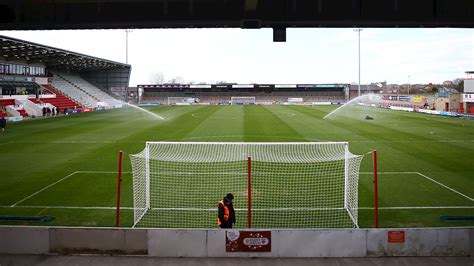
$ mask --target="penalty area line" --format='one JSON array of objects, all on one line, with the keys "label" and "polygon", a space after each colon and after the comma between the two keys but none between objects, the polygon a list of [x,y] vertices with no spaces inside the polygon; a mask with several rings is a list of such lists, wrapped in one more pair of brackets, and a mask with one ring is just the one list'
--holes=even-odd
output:
[{"label": "penalty area line", "polygon": [[[377,172],[378,175],[382,175],[387,174],[385,175],[396,174],[418,174],[418,172]],[[373,172],[360,172],[360,174],[367,175],[371,174],[372,176]]]},{"label": "penalty area line", "polygon": [[49,188],[66,179],[76,174],[78,172],[76,171],[60,179],[55,182],[48,185],[49,186],[44,187],[41,189],[22,199],[18,201],[11,205],[11,207],[14,207],[20,203],[23,202],[28,199],[36,195]]},{"label": "penalty area line", "polygon": [[[99,171],[89,170],[91,171],[85,170],[79,170],[81,171],[76,171],[76,173],[80,173],[93,174],[118,174],[118,172],[116,171]],[[130,172],[122,172],[122,174],[128,174],[132,172]]]},{"label": "penalty area line", "polygon": [[[378,207],[379,210],[408,210],[427,209],[474,209],[474,206],[401,206],[399,207]],[[374,207],[360,207],[357,209],[362,210],[373,210]]]},{"label": "penalty area line", "polygon": [[[12,208],[33,209],[71,209],[90,210],[116,210],[116,207],[102,206],[30,206],[22,205],[20,206],[0,206],[0,208]],[[120,207],[120,209],[131,210],[135,209],[132,207]]]},{"label": "penalty area line", "polygon": [[[420,176],[436,184],[453,192],[471,201],[474,201],[474,199],[450,187],[442,183],[419,172],[378,172],[379,175],[387,175],[394,174],[392,175],[411,174],[415,174]],[[373,174],[373,172],[360,172],[361,175],[368,175]]]},{"label": "penalty area line", "polygon": [[[79,170],[81,171],[76,171],[52,183],[35,192],[11,205],[10,207],[17,207],[17,205],[31,198],[44,191],[61,182],[76,174],[84,173],[89,174],[117,174],[117,172],[111,171],[95,171]],[[132,172],[130,172],[122,172],[122,174],[128,174]],[[47,206],[44,207],[47,208]]]},{"label": "penalty area line", "polygon": [[432,182],[437,184],[459,195],[471,201],[474,201],[474,199],[452,188],[442,183],[427,176],[419,172],[417,172],[417,174]]}]

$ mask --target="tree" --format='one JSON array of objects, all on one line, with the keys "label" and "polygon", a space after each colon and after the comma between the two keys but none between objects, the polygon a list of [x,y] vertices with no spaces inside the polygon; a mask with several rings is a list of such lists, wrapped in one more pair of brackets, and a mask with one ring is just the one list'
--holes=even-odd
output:
[{"label": "tree", "polygon": [[459,92],[464,92],[464,80],[461,78],[455,78],[457,79],[453,80],[454,85],[454,89],[455,89]]},{"label": "tree", "polygon": [[164,77],[164,73],[160,71],[155,71],[157,72],[152,72],[149,77],[149,82],[153,84],[163,84],[165,79]]},{"label": "tree", "polygon": [[184,78],[180,76],[178,76],[176,77],[171,79],[166,83],[175,84],[184,84],[185,82]]}]

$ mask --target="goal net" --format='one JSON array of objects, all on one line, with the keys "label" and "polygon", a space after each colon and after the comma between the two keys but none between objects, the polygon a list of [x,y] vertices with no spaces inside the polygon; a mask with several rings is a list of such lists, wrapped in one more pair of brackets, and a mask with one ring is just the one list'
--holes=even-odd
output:
[{"label": "goal net", "polygon": [[168,97],[168,105],[191,105],[191,104],[196,102],[196,98],[188,97]]},{"label": "goal net", "polygon": [[133,177],[134,227],[183,228],[217,228],[217,203],[229,192],[234,194],[234,206],[237,218],[235,228],[358,228],[358,180],[360,163],[363,156],[350,153],[347,142],[265,143],[177,142],[147,142],[144,150],[137,154],[131,155]]},{"label": "goal net", "polygon": [[254,97],[231,97],[231,105],[245,105],[256,104],[256,98]]}]

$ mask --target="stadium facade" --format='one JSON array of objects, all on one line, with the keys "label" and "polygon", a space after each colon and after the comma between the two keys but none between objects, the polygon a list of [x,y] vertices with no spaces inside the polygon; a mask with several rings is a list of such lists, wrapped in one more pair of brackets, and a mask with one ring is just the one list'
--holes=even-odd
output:
[{"label": "stadium facade", "polygon": [[37,117],[49,114],[43,110],[58,110],[62,113],[71,113],[120,107],[126,98],[131,70],[130,65],[99,58],[70,51],[0,35],[0,116],[6,117],[10,120],[20,120],[26,117]]}]

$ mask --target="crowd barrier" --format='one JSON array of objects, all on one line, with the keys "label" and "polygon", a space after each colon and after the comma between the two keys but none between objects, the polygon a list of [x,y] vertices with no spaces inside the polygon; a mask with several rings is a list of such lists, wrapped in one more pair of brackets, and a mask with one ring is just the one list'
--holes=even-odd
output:
[{"label": "crowd barrier", "polygon": [[[399,229],[326,229],[317,230],[303,229],[269,230],[236,230],[200,229],[137,229],[46,227],[2,226],[0,230],[0,254],[88,254],[92,253],[107,254],[129,254],[162,257],[319,257],[369,257],[392,256],[474,256],[474,228],[421,228]],[[240,235],[258,235],[270,238],[264,241],[244,240],[254,252],[232,252],[228,251],[230,236]],[[268,244],[266,252],[260,251]]]}]

